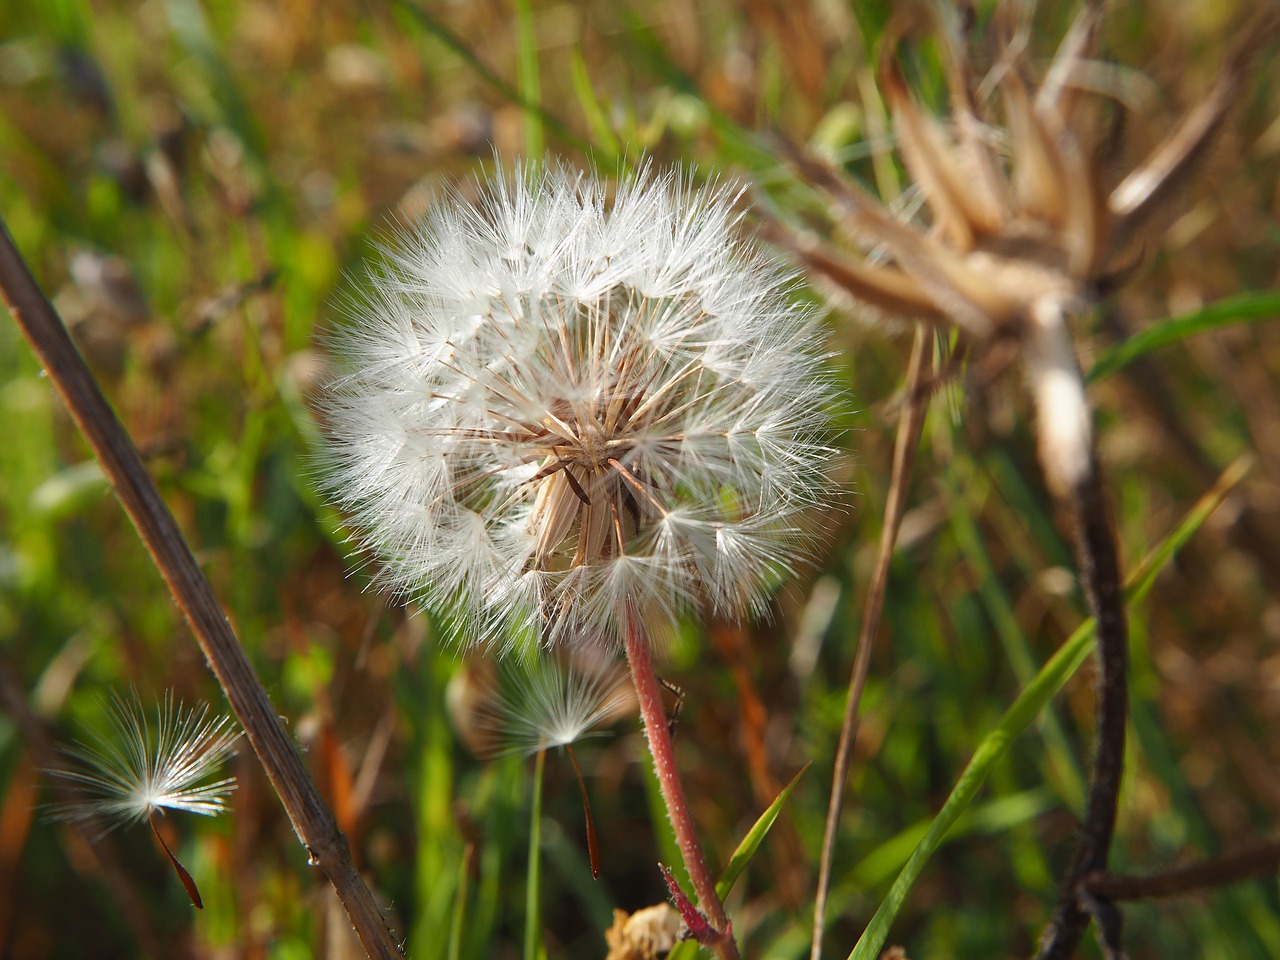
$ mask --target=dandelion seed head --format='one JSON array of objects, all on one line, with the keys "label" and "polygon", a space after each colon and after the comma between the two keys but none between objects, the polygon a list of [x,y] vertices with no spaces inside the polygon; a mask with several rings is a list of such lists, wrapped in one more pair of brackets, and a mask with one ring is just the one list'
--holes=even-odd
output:
[{"label": "dandelion seed head", "polygon": [[114,697],[107,706],[109,730],[91,731],[90,739],[63,750],[72,766],[48,771],[51,776],[70,786],[80,798],[51,807],[51,820],[100,821],[103,833],[148,819],[154,813],[165,809],[214,816],[225,811],[227,795],[235,788],[234,778],[213,779],[221,765],[232,755],[239,733],[228,716],[210,716],[207,704],[193,709],[181,705],[169,690],[158,703],[150,720],[136,693]]},{"label": "dandelion seed head", "polygon": [[650,626],[696,608],[734,619],[757,611],[778,576],[804,560],[813,536],[805,514],[835,500],[828,419],[835,395],[815,314],[787,296],[793,276],[736,234],[735,191],[724,187],[697,188],[681,175],[645,172],[619,185],[611,201],[601,181],[554,167],[535,177],[527,171],[490,183],[475,204],[450,196],[407,234],[389,242],[333,342],[339,365],[322,401],[330,439],[322,483],[379,565],[379,584],[440,614],[462,646],[485,642],[505,652],[589,637],[617,641],[638,616]]}]

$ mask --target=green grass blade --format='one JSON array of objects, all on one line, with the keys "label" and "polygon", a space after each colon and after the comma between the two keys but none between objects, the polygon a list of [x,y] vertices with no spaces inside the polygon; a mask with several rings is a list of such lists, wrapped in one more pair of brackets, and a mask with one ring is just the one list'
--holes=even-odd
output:
[{"label": "green grass blade", "polygon": [[469,877],[473,852],[469,845],[461,859],[456,889],[454,908],[449,937],[447,952],[447,960],[461,960],[461,944],[464,937],[466,909],[469,890]]},{"label": "green grass blade", "polygon": [[1073,634],[1022,693],[993,730],[984,738],[921,842],[914,851],[850,955],[850,960],[874,960],[887,938],[889,928],[923,868],[959,818],[966,811],[993,767],[1005,754],[1017,736],[1025,730],[1049,701],[1085,661],[1092,647],[1095,635],[1095,624],[1090,618]]},{"label": "green grass blade", "polygon": [[[951,529],[963,554],[975,570],[979,595],[1019,684],[1027,684],[1036,672],[1029,640],[1023,632],[1010,602],[999,586],[993,563],[983,541],[976,518],[968,508],[972,494],[963,494],[952,478],[944,478],[943,489],[947,496]],[[1052,778],[1062,790],[1070,808],[1083,811],[1086,789],[1085,778],[1072,759],[1067,737],[1053,711],[1049,709],[1041,720],[1041,730],[1047,746],[1046,759]],[[971,489],[976,480],[970,480],[967,486]]]},{"label": "green grass blade", "polygon": [[524,108],[525,159],[532,164],[540,164],[544,153],[544,131],[541,113],[541,91],[536,38],[530,0],[516,0],[517,54],[520,100]]},{"label": "green grass blade", "polygon": [[1087,375],[1087,382],[1092,383],[1109,376],[1133,361],[1154,351],[1195,335],[1232,324],[1272,319],[1280,315],[1280,293],[1270,291],[1259,293],[1249,293],[1222,299],[1197,311],[1164,320],[1140,332],[1103,352]]},{"label": "green grass blade", "polygon": [[571,83],[590,130],[595,145],[596,159],[602,168],[620,163],[623,159],[623,148],[614,131],[598,98],[581,50],[574,49],[570,63]]},{"label": "green grass blade", "polygon": [[466,43],[427,10],[408,0],[397,0],[396,8],[405,12],[410,20],[443,43],[446,47],[463,60],[479,77],[506,99],[519,106],[528,113],[536,114],[543,127],[565,143],[585,152],[589,149],[589,144],[573,133],[564,122],[544,109],[540,104],[527,102],[520,92],[482,62]]},{"label": "green grass blade", "polygon": [[[414,808],[418,841],[415,850],[416,916],[411,934],[408,956],[421,956],[437,951],[452,920],[456,892],[448,878],[456,875],[456,865],[463,857],[463,845],[456,829],[453,802],[457,771],[453,753],[453,742],[444,707],[445,692],[454,664],[443,657],[423,657],[421,674],[403,676],[398,696],[412,718],[416,761]],[[409,705],[428,705],[426,709],[408,709]]]},{"label": "green grass blade", "polygon": [[720,162],[725,165],[737,163],[749,170],[776,168],[777,158],[762,137],[754,130],[743,126],[705,97],[696,79],[676,63],[668,46],[646,17],[627,4],[620,4],[616,9],[626,28],[625,34],[618,34],[615,48],[621,56],[635,62],[654,75],[670,90],[695,98],[706,112],[706,119],[710,128],[720,139]]},{"label": "green grass blade", "polygon": [[793,790],[810,766],[811,762],[805,764],[757,820],[744,837],[730,858],[716,886],[717,895],[723,900],[729,895],[735,883],[757,851],[773,825]]},{"label": "green grass blade", "polygon": [[1127,600],[1131,603],[1143,600],[1154,584],[1156,576],[1217,508],[1236,485],[1244,478],[1257,460],[1253,455],[1246,453],[1235,460],[1225,469],[1214,484],[1193,506],[1178,527],[1139,563],[1129,576],[1126,591]]},{"label": "green grass blade", "polygon": [[533,787],[527,874],[524,946],[523,954],[524,960],[538,960],[542,955],[540,906],[541,858],[541,827],[544,772],[546,751],[541,749],[537,754]]},{"label": "green grass blade", "polygon": [[164,8],[171,30],[182,48],[198,67],[221,114],[221,119],[235,131],[257,162],[261,162],[268,152],[266,139],[241,90],[225,56],[225,48],[212,31],[204,6],[196,0],[165,0]]},{"label": "green grass blade", "polygon": [[[923,838],[896,879],[889,892],[849,956],[849,960],[876,960],[888,936],[889,928],[927,862],[968,807],[996,763],[1002,759],[1015,739],[1031,724],[1048,703],[1087,658],[1095,638],[1095,624],[1092,618],[1082,624],[1026,687],[993,730],[982,741]],[[1214,486],[1192,508],[1173,532],[1134,570],[1127,582],[1126,597],[1131,604],[1146,595],[1160,570],[1204,522],[1251,466],[1252,459],[1244,456],[1227,468]]]},{"label": "green grass blade", "polygon": [[[797,784],[811,766],[811,762],[805,764],[751,827],[730,858],[716,886],[716,892],[722,901],[726,898],[767,835]],[[690,940],[676,946],[668,955],[668,960],[687,960],[697,955],[698,945]]]},{"label": "green grass blade", "polygon": [[[1052,791],[1043,786],[1011,795],[997,797],[981,805],[976,805],[964,814],[948,834],[944,842],[980,833],[988,834],[1007,831],[1019,825],[1031,822],[1036,817],[1059,805],[1060,801]],[[851,872],[851,879],[858,888],[866,889],[885,882],[903,867],[926,834],[931,821],[923,820],[904,829],[860,859]]]}]

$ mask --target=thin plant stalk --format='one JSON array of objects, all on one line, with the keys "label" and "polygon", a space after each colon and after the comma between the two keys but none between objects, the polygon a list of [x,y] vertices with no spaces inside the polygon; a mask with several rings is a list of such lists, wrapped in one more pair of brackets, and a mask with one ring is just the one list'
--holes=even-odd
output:
[{"label": "thin plant stalk", "polygon": [[721,937],[712,947],[722,960],[738,960],[739,954],[723,907],[697,837],[675,760],[674,747],[662,700],[661,687],[654,668],[649,639],[634,616],[625,637],[626,652],[638,701],[646,737],[665,804],[688,875],[698,898],[700,908]]},{"label": "thin plant stalk", "polygon": [[930,375],[925,361],[932,330],[918,324],[908,369],[905,399],[900,415],[883,526],[874,569],[866,600],[837,752],[820,861],[813,922],[810,960],[821,960],[826,908],[829,893],[836,835],[844,802],[852,751],[858,730],[858,714],[868,672],[872,647],[879,629],[885,598],[890,565],[904,509],[907,488],[928,402],[928,392],[922,388]]},{"label": "thin plant stalk", "polygon": [[391,960],[403,956],[373,897],[354,864],[348,844],[289,737],[215,595],[137,451],[72,342],[62,321],[35,281],[0,218],[0,293],[98,460],[187,621],[311,860],[331,882],[366,953],[376,960]]},{"label": "thin plant stalk", "polygon": [[1273,840],[1241,852],[1217,858],[1187,863],[1160,873],[1141,875],[1130,875],[1101,872],[1084,877],[1083,886],[1088,893],[1116,901],[1186,896],[1248,879],[1275,873],[1280,867],[1280,841]]},{"label": "thin plant stalk", "polygon": [[543,790],[546,749],[538,751],[536,755],[529,841],[526,890],[525,928],[523,960],[537,960],[544,955],[541,939],[540,904],[541,828],[543,801]]},{"label": "thin plant stalk", "polygon": [[1073,955],[1092,913],[1105,957],[1122,957],[1120,942],[1122,916],[1109,901],[1084,889],[1084,878],[1105,869],[1114,832],[1124,760],[1127,712],[1128,629],[1118,550],[1106,504],[1105,493],[1095,457],[1086,475],[1071,489],[1069,498],[1076,539],[1077,560],[1083,591],[1097,625],[1097,725],[1095,757],[1080,844],[1067,877],[1059,907],[1044,936],[1039,954],[1040,960],[1064,960]]}]

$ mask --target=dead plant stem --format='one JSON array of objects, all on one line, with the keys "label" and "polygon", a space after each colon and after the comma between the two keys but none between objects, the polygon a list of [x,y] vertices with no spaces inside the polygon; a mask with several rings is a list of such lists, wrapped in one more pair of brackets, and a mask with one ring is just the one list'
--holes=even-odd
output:
[{"label": "dead plant stem", "polygon": [[1107,899],[1082,887],[1086,876],[1105,870],[1114,831],[1124,759],[1128,697],[1127,692],[1128,630],[1117,545],[1108,510],[1102,481],[1095,458],[1084,478],[1070,492],[1070,505],[1076,537],[1076,550],[1081,584],[1097,626],[1098,673],[1097,682],[1097,745],[1081,840],[1064,885],[1060,905],[1043,938],[1039,956],[1043,960],[1065,960],[1074,953],[1091,914],[1097,923],[1105,956],[1120,957],[1121,915]]},{"label": "dead plant stem", "polygon": [[1160,873],[1144,875],[1128,875],[1100,872],[1085,876],[1083,886],[1095,896],[1102,896],[1116,901],[1183,896],[1228,885],[1252,877],[1275,873],[1280,867],[1280,840],[1273,840],[1236,854],[1184,864]]}]

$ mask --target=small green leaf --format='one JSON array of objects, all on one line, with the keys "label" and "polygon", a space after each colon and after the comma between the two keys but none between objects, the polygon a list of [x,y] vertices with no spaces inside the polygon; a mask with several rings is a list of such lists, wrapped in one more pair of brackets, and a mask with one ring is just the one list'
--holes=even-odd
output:
[{"label": "small green leaf", "polygon": [[773,825],[794,788],[811,765],[811,761],[800,769],[790,782],[758,819],[744,837],[728,862],[716,887],[717,895],[723,900],[727,897],[736,881],[749,863]]},{"label": "small green leaf", "polygon": [[1268,291],[1263,293],[1250,293],[1222,299],[1197,311],[1170,318],[1153,325],[1103,352],[1087,375],[1087,382],[1092,383],[1105,378],[1135,360],[1158,349],[1203,332],[1238,323],[1272,319],[1280,315],[1280,293]]}]

